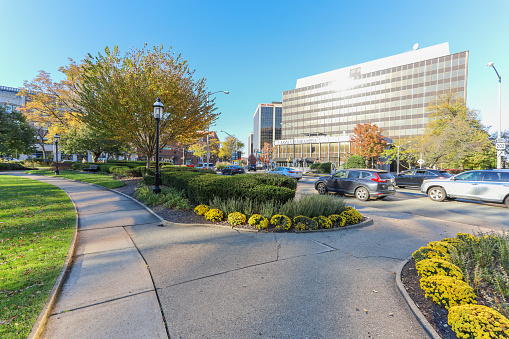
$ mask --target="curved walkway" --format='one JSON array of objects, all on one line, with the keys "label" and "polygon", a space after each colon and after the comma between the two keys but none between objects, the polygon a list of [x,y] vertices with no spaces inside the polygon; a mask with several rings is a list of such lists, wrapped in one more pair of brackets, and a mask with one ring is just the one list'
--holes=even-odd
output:
[{"label": "curved walkway", "polygon": [[19,172],[1,172],[5,174],[27,177],[55,185],[66,191],[75,204],[79,215],[79,223],[76,252],[72,264],[41,337],[50,338],[168,338],[154,286],[145,261],[126,231],[125,227],[140,227],[160,224],[160,220],[137,203],[129,198],[97,186],[58,178],[24,174]]},{"label": "curved walkway", "polygon": [[254,233],[200,225],[180,226],[165,223],[162,228],[158,219],[129,198],[95,186],[54,178],[29,176],[56,185],[67,191],[78,207],[80,222],[77,254],[69,276],[48,324],[44,338],[163,338],[167,337],[163,316],[172,338],[428,338],[427,334],[419,324],[396,287],[395,276],[399,266],[420,246],[460,232],[474,232],[482,229],[463,224],[364,207],[357,208],[364,214],[374,219],[374,225],[362,228],[316,233]]}]

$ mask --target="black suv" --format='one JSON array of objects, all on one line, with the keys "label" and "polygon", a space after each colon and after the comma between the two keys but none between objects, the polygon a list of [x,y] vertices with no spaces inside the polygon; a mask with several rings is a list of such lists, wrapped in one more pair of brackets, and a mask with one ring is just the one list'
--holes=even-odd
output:
[{"label": "black suv", "polygon": [[222,170],[222,174],[225,175],[245,174],[244,168],[240,166],[236,165],[229,165]]},{"label": "black suv", "polygon": [[315,183],[315,188],[319,194],[325,194],[328,192],[335,192],[341,194],[346,194],[353,195],[361,201],[365,201],[371,198],[375,199],[379,198],[382,199],[390,195],[395,195],[394,177],[386,171],[373,169],[347,169],[336,171],[333,175],[325,177],[320,177]]},{"label": "black suv", "polygon": [[425,179],[446,179],[451,177],[451,174],[444,170],[422,169],[411,169],[402,172],[395,176],[396,186],[402,188],[407,186],[416,187],[420,187]]}]

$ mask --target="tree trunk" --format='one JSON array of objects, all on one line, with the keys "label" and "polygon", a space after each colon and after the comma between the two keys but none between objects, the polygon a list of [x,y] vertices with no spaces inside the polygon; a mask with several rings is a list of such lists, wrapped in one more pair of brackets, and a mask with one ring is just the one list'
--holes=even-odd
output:
[{"label": "tree trunk", "polygon": [[149,169],[150,167],[151,160],[149,156],[147,156],[146,163],[146,168]]}]

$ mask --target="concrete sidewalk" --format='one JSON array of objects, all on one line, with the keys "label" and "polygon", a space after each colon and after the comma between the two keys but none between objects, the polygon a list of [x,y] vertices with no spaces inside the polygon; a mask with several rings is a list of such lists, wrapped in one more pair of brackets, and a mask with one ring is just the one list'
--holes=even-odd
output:
[{"label": "concrete sidewalk", "polygon": [[72,264],[41,337],[50,338],[167,338],[168,336],[155,289],[146,263],[124,227],[159,224],[161,220],[141,205],[122,195],[97,186],[58,178],[24,174],[19,172],[4,173],[38,180],[52,184],[66,191],[75,204],[79,215],[79,222],[76,251]]}]

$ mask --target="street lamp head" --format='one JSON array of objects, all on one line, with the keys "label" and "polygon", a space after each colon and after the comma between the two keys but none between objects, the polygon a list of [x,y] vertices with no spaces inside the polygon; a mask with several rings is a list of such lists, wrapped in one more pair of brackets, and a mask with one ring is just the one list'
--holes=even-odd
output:
[{"label": "street lamp head", "polygon": [[58,143],[59,139],[60,136],[57,134],[55,134],[54,137],[55,142]]},{"label": "street lamp head", "polygon": [[229,94],[229,91],[223,91],[224,94]]},{"label": "street lamp head", "polygon": [[488,62],[490,63],[487,63],[488,68],[489,67],[493,67],[494,63],[492,62]]},{"label": "street lamp head", "polygon": [[164,108],[164,106],[161,101],[159,97],[158,97],[156,102],[153,104],[154,112],[153,114],[155,119],[160,119],[160,118],[162,115]]}]

